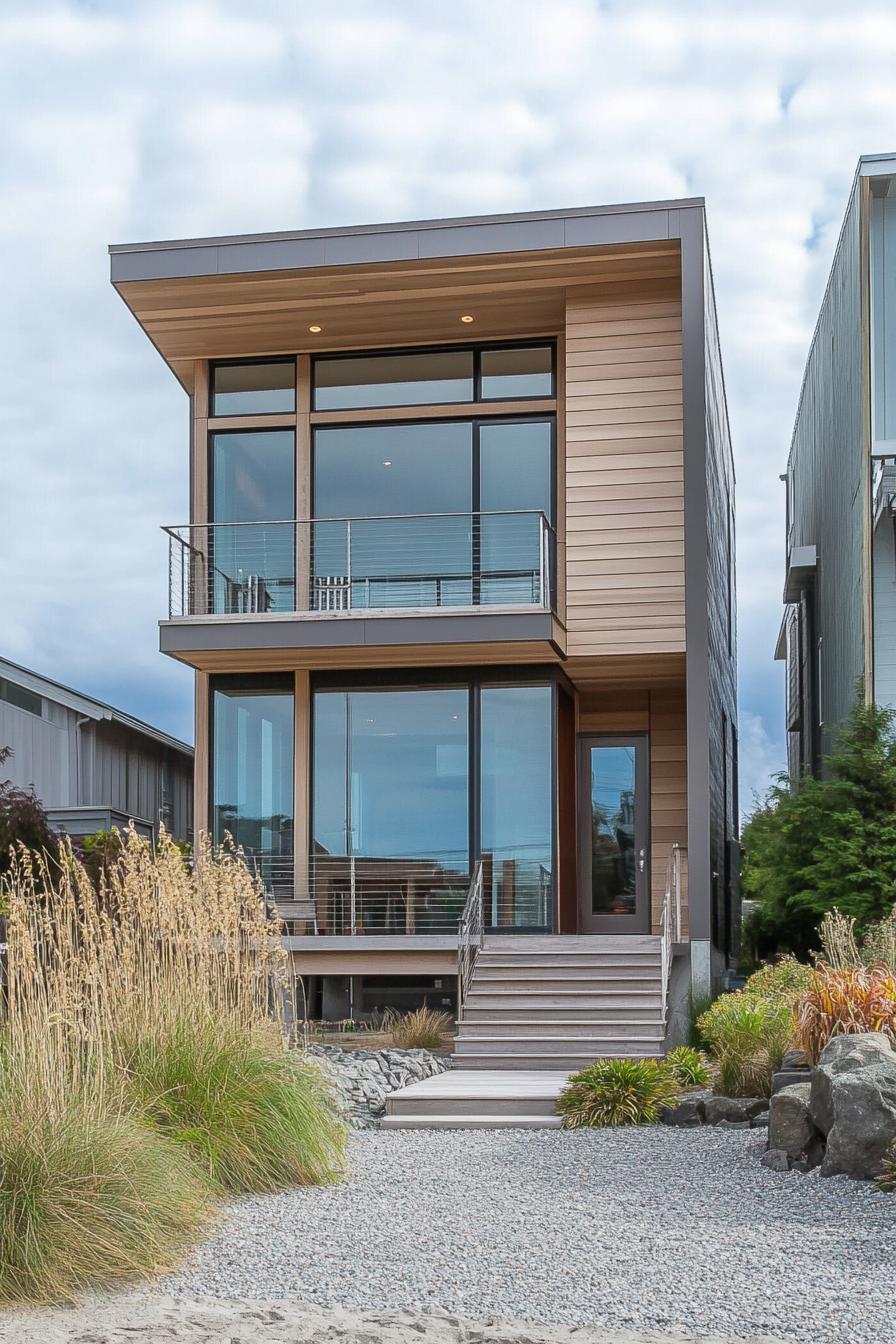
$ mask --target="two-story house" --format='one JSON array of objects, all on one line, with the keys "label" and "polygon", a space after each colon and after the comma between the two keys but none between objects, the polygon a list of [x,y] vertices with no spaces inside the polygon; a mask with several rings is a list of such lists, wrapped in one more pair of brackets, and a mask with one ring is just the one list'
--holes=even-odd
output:
[{"label": "two-story house", "polygon": [[866,700],[896,708],[896,155],[865,155],[859,160],[806,365],[785,478],[787,491],[785,613],[775,656],[786,661],[788,766],[794,781],[806,772],[819,773],[862,684]]},{"label": "two-story house", "polygon": [[418,999],[454,1003],[460,923],[467,954],[460,1054],[476,1064],[578,1062],[606,1053],[657,1053],[674,957],[702,993],[723,970],[736,940],[736,733],[733,473],[702,200],[112,247],[112,283],[189,396],[191,520],[170,528],[171,611],[161,623],[161,650],[196,670],[196,812],[219,841],[229,833],[256,861],[283,916],[314,1015],[334,1018]]}]

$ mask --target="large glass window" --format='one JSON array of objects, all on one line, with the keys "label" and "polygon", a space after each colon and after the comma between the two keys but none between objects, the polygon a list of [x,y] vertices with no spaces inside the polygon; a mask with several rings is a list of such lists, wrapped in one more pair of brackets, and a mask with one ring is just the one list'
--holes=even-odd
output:
[{"label": "large glass window", "polygon": [[473,425],[468,421],[376,426],[350,426],[317,430],[314,437],[314,515],[316,520],[331,518],[339,521],[314,523],[313,570],[319,606],[325,604],[335,584],[346,592],[348,607],[468,606],[472,599],[472,491]]},{"label": "large glass window", "polygon": [[554,391],[553,382],[553,350],[550,345],[536,347],[484,348],[481,352],[481,395],[483,399],[512,399],[524,397],[551,397]]},{"label": "large glass window", "polygon": [[295,389],[296,367],[294,360],[214,365],[211,374],[211,415],[218,416],[280,413],[295,412]]},{"label": "large glass window", "polygon": [[265,880],[273,884],[291,881],[290,861],[293,851],[293,731],[294,697],[291,688],[271,685],[248,688],[213,687],[212,726],[212,826],[215,842],[222,842],[227,834],[251,856],[256,856]]},{"label": "large glass window", "polygon": [[291,521],[295,513],[295,437],[292,430],[221,432],[211,435],[212,521],[210,548],[214,610],[227,613],[293,610],[295,594],[295,530]]},{"label": "large glass window", "polygon": [[538,562],[542,531],[541,514],[552,521],[552,446],[553,420],[481,422],[479,432],[479,486],[481,518],[481,603],[527,604],[539,601],[541,574]]},{"label": "large glass window", "polygon": [[314,409],[322,410],[468,402],[474,400],[474,363],[472,350],[446,350],[399,354],[370,355],[330,359],[320,358],[314,360]]},{"label": "large glass window", "polygon": [[481,841],[486,897],[486,921],[495,927],[550,927],[553,866],[553,819],[552,686],[483,686],[481,693]]}]

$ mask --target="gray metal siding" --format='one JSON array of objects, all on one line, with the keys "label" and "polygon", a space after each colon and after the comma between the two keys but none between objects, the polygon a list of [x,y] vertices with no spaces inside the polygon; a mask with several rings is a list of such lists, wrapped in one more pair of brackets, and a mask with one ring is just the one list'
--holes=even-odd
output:
[{"label": "gray metal siding", "polygon": [[[860,196],[855,190],[848,208],[806,368],[790,454],[792,516],[789,546],[816,545],[818,558],[814,598],[813,675],[818,678],[816,715],[822,722],[821,751],[829,751],[834,734],[854,703],[855,689],[865,667],[864,601],[865,523],[870,504],[866,491],[865,399],[863,378]],[[809,760],[812,725],[803,721],[801,759]]]},{"label": "gray metal siding", "polygon": [[166,802],[173,835],[186,838],[192,828],[192,758],[111,720],[80,719],[76,712],[45,697],[43,718],[0,700],[0,745],[13,748],[13,756],[0,771],[0,775],[25,788],[32,787],[46,808],[85,806],[108,808],[157,824]]},{"label": "gray metal siding", "polygon": [[737,836],[737,737],[735,530],[735,480],[708,245],[704,249],[704,293],[706,478],[707,530],[708,544],[706,598],[708,610],[708,659],[709,831],[711,879],[712,943],[728,957],[736,956],[740,923],[733,844]]}]

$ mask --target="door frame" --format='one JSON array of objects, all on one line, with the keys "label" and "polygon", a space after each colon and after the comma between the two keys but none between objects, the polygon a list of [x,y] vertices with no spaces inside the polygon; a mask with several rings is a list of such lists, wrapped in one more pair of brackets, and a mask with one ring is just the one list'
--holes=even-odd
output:
[{"label": "door frame", "polygon": [[[651,932],[650,795],[650,767],[649,734],[645,732],[630,733],[581,733],[577,735],[577,814],[579,869],[577,925],[579,933],[646,935]],[[636,867],[636,909],[633,915],[595,915],[591,913],[591,848],[589,842],[591,818],[590,793],[591,775],[590,754],[593,747],[617,747],[626,745],[635,747],[635,848],[642,853],[643,867]]]}]

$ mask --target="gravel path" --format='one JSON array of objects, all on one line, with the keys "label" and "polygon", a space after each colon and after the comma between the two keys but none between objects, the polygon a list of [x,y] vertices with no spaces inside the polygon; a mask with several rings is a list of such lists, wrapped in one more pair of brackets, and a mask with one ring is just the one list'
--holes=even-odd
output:
[{"label": "gravel path", "polygon": [[180,1276],[161,1285],[164,1292],[235,1298],[285,1299],[368,1310],[438,1308],[473,1319],[496,1316],[532,1321],[750,1337],[760,1335],[815,1344],[896,1344],[895,1199],[845,1179],[771,1172],[758,1164],[762,1141],[755,1132],[656,1128],[640,1130],[367,1133],[351,1139],[351,1177],[344,1185],[242,1201]]}]

